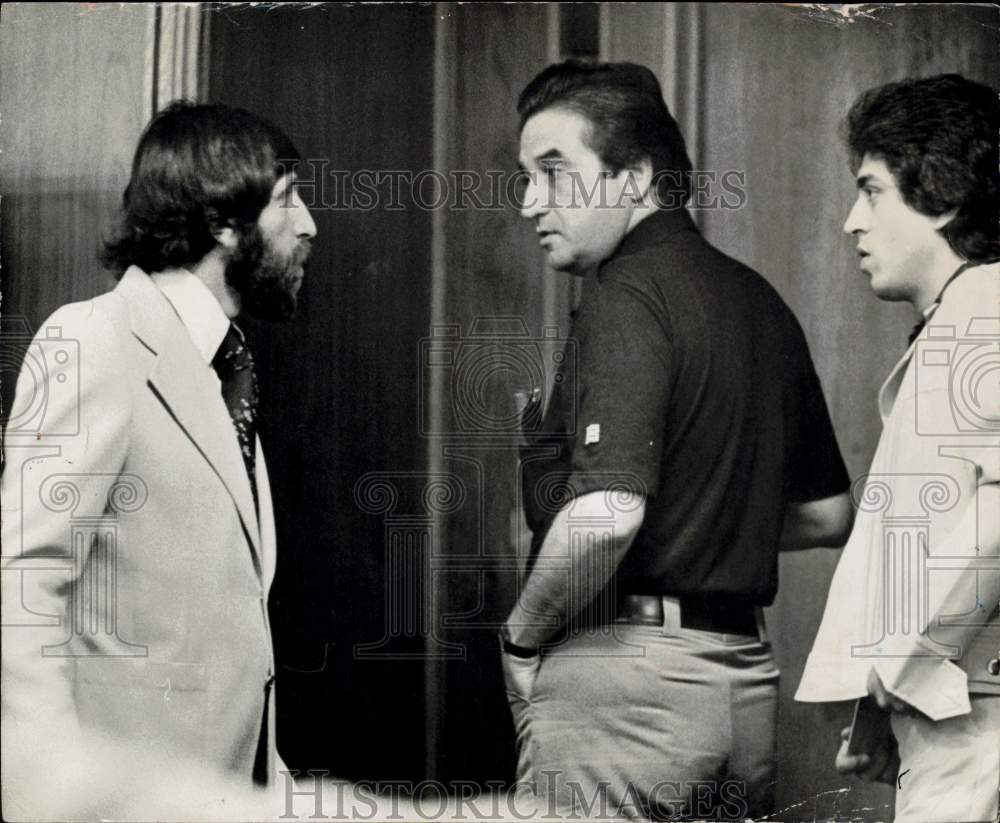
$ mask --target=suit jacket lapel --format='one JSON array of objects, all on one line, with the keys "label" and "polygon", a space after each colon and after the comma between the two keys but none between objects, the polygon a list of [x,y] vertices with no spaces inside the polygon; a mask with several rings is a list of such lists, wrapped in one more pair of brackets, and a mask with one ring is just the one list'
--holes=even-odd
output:
[{"label": "suit jacket lapel", "polygon": [[133,267],[123,277],[118,287],[130,308],[133,332],[157,357],[149,376],[149,383],[161,401],[215,471],[233,499],[252,548],[255,567],[261,573],[259,528],[250,486],[236,436],[215,375],[195,347],[187,331],[167,300],[146,275]]},{"label": "suit jacket lapel", "polygon": [[879,394],[879,405],[880,415],[884,425],[892,410],[907,369],[915,350],[916,340],[896,364],[881,388]]}]

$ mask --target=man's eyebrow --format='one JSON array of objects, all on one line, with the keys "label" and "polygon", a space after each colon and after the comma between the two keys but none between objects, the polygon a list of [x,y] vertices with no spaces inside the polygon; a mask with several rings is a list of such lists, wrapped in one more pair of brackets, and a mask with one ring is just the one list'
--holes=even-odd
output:
[{"label": "man's eyebrow", "polygon": [[[532,162],[541,164],[548,161],[559,160],[563,160],[564,156],[558,149],[552,148],[540,155],[534,157]],[[518,166],[520,171],[527,173],[528,171],[523,162],[519,161]]]},{"label": "man's eyebrow", "polygon": [[557,159],[561,160],[565,158],[558,149],[552,148],[536,158],[538,162]]},{"label": "man's eyebrow", "polygon": [[873,175],[869,174],[865,174],[858,177],[856,182],[858,190],[864,188],[871,184],[882,185],[881,181]]}]

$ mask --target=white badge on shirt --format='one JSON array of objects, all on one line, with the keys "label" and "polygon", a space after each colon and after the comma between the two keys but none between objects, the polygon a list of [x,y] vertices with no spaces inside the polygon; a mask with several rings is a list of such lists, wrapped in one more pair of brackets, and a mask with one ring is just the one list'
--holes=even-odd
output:
[{"label": "white badge on shirt", "polygon": [[592,423],[587,426],[585,430],[585,445],[587,445],[599,443],[600,439],[600,423]]}]

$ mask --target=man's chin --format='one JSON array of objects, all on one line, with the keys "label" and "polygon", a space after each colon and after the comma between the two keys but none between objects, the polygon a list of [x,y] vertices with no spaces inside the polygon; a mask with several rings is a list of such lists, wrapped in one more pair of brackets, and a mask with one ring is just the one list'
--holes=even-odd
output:
[{"label": "man's chin", "polygon": [[546,261],[548,268],[553,271],[580,276],[584,271],[581,267],[579,262],[574,258],[570,258],[555,256],[548,254]]},{"label": "man's chin", "polygon": [[244,294],[242,308],[248,314],[256,319],[275,322],[283,322],[293,319],[297,311],[298,303],[297,295],[299,288],[299,284],[293,285],[289,284],[282,288]]},{"label": "man's chin", "polygon": [[261,320],[281,322],[291,320],[296,314],[298,303],[298,295],[304,280],[304,269],[302,265],[291,267],[279,275],[274,267],[268,269],[265,264],[264,269],[258,269],[245,290],[241,293],[243,310],[253,317]]},{"label": "man's chin", "polygon": [[910,293],[900,287],[889,284],[882,283],[877,278],[871,278],[869,284],[872,291],[877,298],[883,301],[890,302],[903,302],[910,300]]}]

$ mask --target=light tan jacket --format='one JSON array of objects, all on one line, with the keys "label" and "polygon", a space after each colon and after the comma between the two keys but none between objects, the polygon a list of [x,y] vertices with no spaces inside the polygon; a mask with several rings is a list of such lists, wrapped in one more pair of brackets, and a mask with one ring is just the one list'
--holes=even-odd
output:
[{"label": "light tan jacket", "polygon": [[41,769],[55,774],[93,767],[103,780],[117,765],[92,762],[87,749],[92,735],[122,745],[121,752],[142,751],[250,782],[266,700],[270,700],[269,766],[275,768],[273,654],[265,600],[274,574],[275,537],[270,492],[263,456],[257,443],[258,518],[234,430],[215,376],[166,298],[141,270],[132,267],[114,290],[93,300],[64,306],[48,319],[28,349],[6,438],[6,464],[2,478],[3,552],[2,739],[4,811],[27,816],[51,789],[23,777]]},{"label": "light tan jacket", "polygon": [[969,693],[1000,694],[1000,624],[997,607],[1000,600],[1000,264],[967,269],[946,291],[940,307],[889,376],[878,399],[884,429],[869,474],[853,485],[858,516],[832,581],[824,616],[795,698],[804,701],[838,701],[864,696],[868,671],[874,666],[888,689],[936,721],[970,712]]}]

